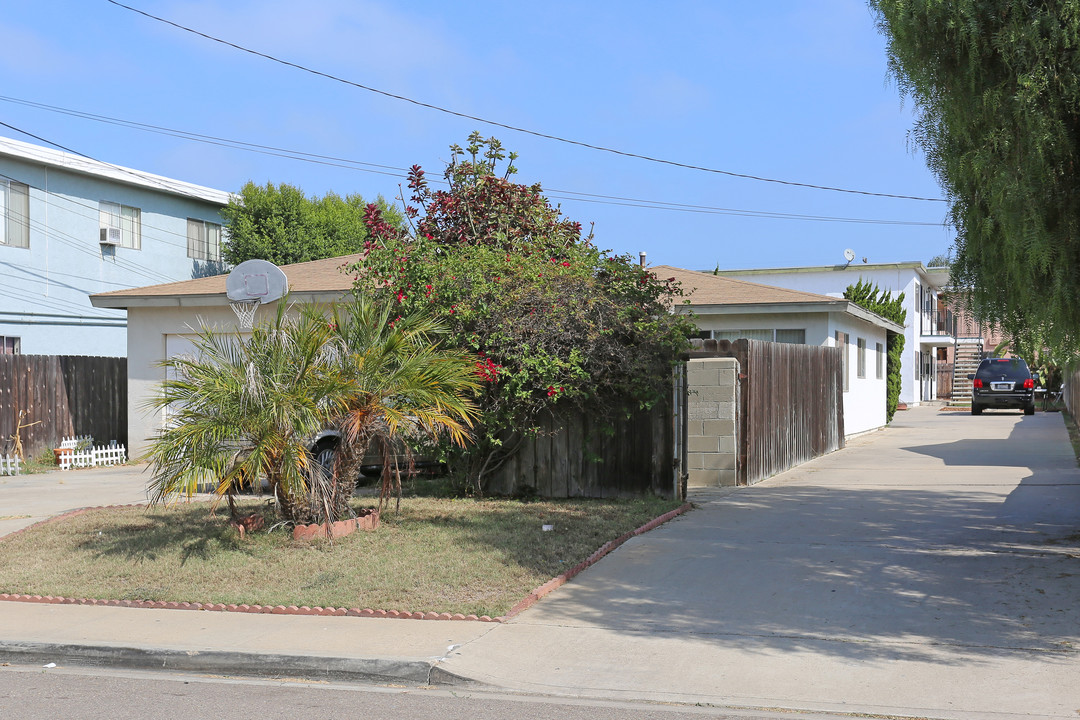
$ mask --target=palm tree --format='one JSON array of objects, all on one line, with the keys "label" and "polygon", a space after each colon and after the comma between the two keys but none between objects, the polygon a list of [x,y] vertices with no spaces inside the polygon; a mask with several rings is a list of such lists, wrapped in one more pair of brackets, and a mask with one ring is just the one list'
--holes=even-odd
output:
[{"label": "palm tree", "polygon": [[[382,502],[394,487],[389,450],[397,445],[399,435],[437,436],[447,432],[454,442],[463,443],[475,412],[468,397],[477,385],[472,358],[460,353],[440,349],[431,342],[441,328],[424,316],[395,317],[390,307],[359,296],[353,304],[323,308],[307,305],[291,315],[285,298],[270,322],[253,327],[250,336],[218,334],[203,326],[195,342],[197,356],[172,358],[164,363],[174,376],[164,382],[153,406],[167,411],[169,419],[147,454],[154,467],[150,487],[153,503],[193,494],[201,483],[212,483],[218,496],[227,498],[234,516],[233,495],[242,486],[267,483],[284,518],[291,522],[332,522],[350,513],[348,502],[362,455],[372,441],[385,454]],[[337,460],[327,468],[316,462],[309,451],[312,437],[329,427],[340,427],[342,437]]]},{"label": "palm tree", "polygon": [[446,332],[443,324],[424,312],[412,312],[400,316],[392,298],[377,300],[357,293],[353,303],[333,309],[331,329],[340,344],[339,371],[354,384],[345,411],[336,421],[342,440],[337,449],[333,478],[355,478],[364,455],[374,448],[381,456],[383,467],[380,488],[380,508],[394,491],[400,497],[401,457],[405,457],[406,470],[411,470],[413,443],[435,444],[445,437],[454,445],[463,446],[469,439],[468,431],[478,414],[472,398],[480,385],[476,371],[476,358],[461,351],[440,347],[435,341]]},{"label": "palm tree", "polygon": [[212,482],[218,496],[227,496],[232,510],[232,495],[241,487],[266,481],[285,519],[297,520],[314,466],[306,449],[311,436],[344,411],[350,385],[337,366],[327,361],[327,344],[332,335],[325,319],[306,312],[290,317],[284,301],[271,321],[253,328],[250,336],[217,334],[212,328],[202,327],[195,343],[197,355],[172,358],[164,363],[174,377],[165,381],[152,405],[167,412],[168,423],[151,445],[148,456],[154,467],[150,487],[153,503],[193,493],[200,483]]}]

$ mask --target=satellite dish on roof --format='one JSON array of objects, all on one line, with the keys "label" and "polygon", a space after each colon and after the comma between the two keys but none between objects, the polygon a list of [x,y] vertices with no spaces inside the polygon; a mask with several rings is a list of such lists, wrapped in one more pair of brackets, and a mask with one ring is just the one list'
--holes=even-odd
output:
[{"label": "satellite dish on roof", "polygon": [[279,299],[288,291],[288,281],[283,271],[277,266],[267,261],[259,259],[251,259],[238,264],[226,277],[226,293],[230,301],[257,300],[263,304]]},{"label": "satellite dish on roof", "polygon": [[259,259],[251,259],[238,264],[226,277],[226,292],[229,302],[237,317],[239,325],[242,329],[252,329],[254,321],[254,317],[259,305],[277,300],[288,292],[288,281],[283,271],[277,266],[267,261]]},{"label": "satellite dish on roof", "polygon": [[855,258],[855,252],[850,248],[844,250],[844,257],[847,263],[851,263]]}]

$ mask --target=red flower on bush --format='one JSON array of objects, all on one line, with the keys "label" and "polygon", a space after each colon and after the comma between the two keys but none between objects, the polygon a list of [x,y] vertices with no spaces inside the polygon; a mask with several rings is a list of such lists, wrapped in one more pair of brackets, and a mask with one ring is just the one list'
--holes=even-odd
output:
[{"label": "red flower on bush", "polygon": [[489,382],[497,381],[498,371],[502,369],[502,366],[493,362],[490,358],[486,358],[483,352],[479,352],[479,359],[476,363],[476,373],[482,381]]}]

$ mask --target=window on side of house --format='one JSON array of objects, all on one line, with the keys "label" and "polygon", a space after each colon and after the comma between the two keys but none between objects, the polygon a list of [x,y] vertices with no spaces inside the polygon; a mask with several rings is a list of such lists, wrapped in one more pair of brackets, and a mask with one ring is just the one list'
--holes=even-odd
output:
[{"label": "window on side of house", "polygon": [[764,341],[773,341],[774,337],[774,332],[770,329],[744,329],[742,330],[719,330],[713,331],[713,337],[718,340],[726,339],[732,341],[742,338]]},{"label": "window on side of house", "polygon": [[221,225],[211,222],[189,218],[187,222],[187,257],[199,260],[221,261],[220,247]]},{"label": "window on side of house", "polygon": [[876,343],[875,370],[876,368],[876,379],[883,379],[884,375],[883,369],[884,359],[884,349],[882,343]]},{"label": "window on side of house", "polygon": [[21,248],[29,248],[29,189],[27,185],[16,181],[0,180],[0,245]]},{"label": "window on side of house", "polygon": [[21,353],[21,338],[9,336],[0,336],[0,354],[12,355]]},{"label": "window on side of house", "polygon": [[805,329],[777,329],[775,332],[775,341],[779,343],[798,344],[805,344]]},{"label": "window on side of house", "polygon": [[857,378],[866,378],[866,340],[863,338],[857,338]]},{"label": "window on side of house", "polygon": [[100,228],[105,232],[109,229],[119,229],[120,233],[119,247],[133,249],[141,249],[141,209],[103,200],[99,205]]},{"label": "window on side of house", "polygon": [[842,353],[842,363],[841,367],[842,379],[842,386],[843,392],[849,391],[849,371],[848,367],[849,363],[848,356],[848,334],[837,330],[835,333],[835,343],[836,347],[840,348]]}]

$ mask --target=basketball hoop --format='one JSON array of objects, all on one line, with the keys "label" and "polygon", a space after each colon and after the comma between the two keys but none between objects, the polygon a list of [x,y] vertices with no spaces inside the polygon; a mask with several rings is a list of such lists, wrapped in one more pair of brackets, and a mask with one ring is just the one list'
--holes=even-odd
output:
[{"label": "basketball hoop", "polygon": [[240,329],[248,330],[252,329],[256,312],[260,304],[272,303],[284,296],[288,291],[288,281],[282,270],[273,264],[259,259],[252,259],[243,262],[231,271],[226,279],[226,293],[229,303],[236,315]]},{"label": "basketball hoop", "polygon": [[261,302],[259,298],[243,300],[230,300],[230,305],[236,315],[238,320],[238,324],[241,329],[250,330],[253,326],[255,314]]}]

